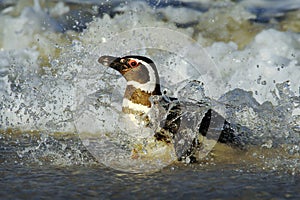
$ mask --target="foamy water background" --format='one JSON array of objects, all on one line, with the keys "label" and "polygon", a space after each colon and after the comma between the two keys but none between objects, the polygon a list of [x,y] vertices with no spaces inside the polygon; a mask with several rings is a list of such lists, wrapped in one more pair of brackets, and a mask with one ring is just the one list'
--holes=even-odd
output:
[{"label": "foamy water background", "polygon": [[[259,166],[256,159],[265,162],[262,168],[286,171],[299,174],[300,108],[300,68],[299,1],[290,1],[240,1],[236,3],[229,1],[216,2],[204,1],[181,1],[184,3],[164,1],[134,1],[124,2],[112,1],[100,3],[96,1],[66,1],[62,2],[34,1],[1,1],[0,34],[0,118],[1,138],[4,145],[11,144],[8,128],[30,134],[24,137],[32,138],[31,133],[37,131],[40,139],[23,149],[18,149],[17,157],[12,156],[3,158],[5,163],[24,158],[37,159],[39,164],[65,164],[69,165],[94,162],[81,158],[86,156],[75,143],[66,144],[58,139],[53,139],[52,134],[57,132],[74,133],[76,126],[74,122],[78,93],[78,75],[88,75],[85,80],[91,80],[91,86],[85,91],[91,91],[96,87],[101,100],[98,106],[103,107],[112,104],[118,108],[122,94],[124,81],[119,75],[98,65],[97,58],[108,50],[98,49],[117,34],[134,28],[149,27],[167,28],[192,38],[201,45],[216,65],[222,83],[217,89],[214,81],[206,82],[204,87],[218,100],[229,105],[225,115],[229,121],[248,127],[253,131],[252,141],[257,147],[242,159]],[[162,79],[162,84],[172,89],[178,74],[183,77],[189,77],[189,64],[186,60],[166,54],[159,56],[156,51],[152,52],[144,49],[143,53],[153,56],[158,63]],[[17,137],[14,141],[18,147],[18,141],[22,142],[22,137]],[[177,74],[170,74],[175,65]],[[14,130],[12,135],[18,135]],[[116,52],[123,52],[116,48]],[[227,154],[218,152],[223,156]],[[197,70],[198,66],[192,66]]]}]

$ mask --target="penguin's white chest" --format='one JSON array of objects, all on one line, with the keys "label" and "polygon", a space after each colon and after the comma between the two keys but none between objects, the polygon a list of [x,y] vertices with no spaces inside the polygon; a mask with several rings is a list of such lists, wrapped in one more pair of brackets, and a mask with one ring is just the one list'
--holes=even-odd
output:
[{"label": "penguin's white chest", "polygon": [[124,108],[128,108],[133,111],[136,111],[136,113],[142,113],[146,114],[150,111],[150,107],[137,103],[135,103],[130,100],[126,98],[124,98],[123,101],[122,107]]}]

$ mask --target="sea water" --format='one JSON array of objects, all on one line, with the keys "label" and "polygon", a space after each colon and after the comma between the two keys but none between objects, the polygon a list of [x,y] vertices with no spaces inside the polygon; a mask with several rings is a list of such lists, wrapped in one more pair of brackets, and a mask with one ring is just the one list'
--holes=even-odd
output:
[{"label": "sea water", "polygon": [[[0,64],[0,104],[1,152],[2,196],[6,198],[40,197],[53,195],[59,197],[104,197],[108,198],[141,197],[142,191],[147,191],[149,197],[166,197],[175,195],[181,198],[197,195],[214,198],[270,198],[274,196],[281,198],[299,198],[299,164],[300,114],[299,49],[300,45],[299,12],[300,3],[296,1],[245,1],[235,2],[184,1],[180,2],[158,1],[109,1],[103,2],[81,1],[47,2],[49,1],[1,1]],[[213,101],[212,106],[232,123],[251,130],[246,150],[240,150],[217,143],[199,163],[191,164],[177,162],[171,149],[159,146],[155,155],[162,155],[152,162],[150,150],[141,147],[140,151],[147,155],[144,160],[130,160],[132,155],[130,148],[135,145],[142,146],[148,142],[149,133],[143,127],[132,130],[130,125],[123,123],[121,108],[122,98],[126,81],[116,72],[97,63],[98,57],[107,54],[118,56],[133,54],[147,55],[155,61],[160,75],[162,88],[167,95],[195,101],[206,97]],[[129,132],[135,137],[144,134],[134,145]],[[200,84],[193,87],[189,85],[189,80],[197,80]],[[87,188],[86,192],[76,190],[81,187]],[[132,183],[120,192],[125,183]],[[135,175],[128,172],[146,173]],[[238,188],[243,188],[243,192],[238,192]]]}]

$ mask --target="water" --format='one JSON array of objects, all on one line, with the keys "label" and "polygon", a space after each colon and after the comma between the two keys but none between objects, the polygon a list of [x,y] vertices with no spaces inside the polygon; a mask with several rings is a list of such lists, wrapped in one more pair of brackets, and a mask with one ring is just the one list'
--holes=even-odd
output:
[{"label": "water", "polygon": [[[299,188],[299,177],[294,177],[286,174],[282,175],[275,174],[271,172],[257,172],[255,173],[235,170],[234,166],[228,166],[220,167],[213,166],[197,169],[193,169],[185,167],[174,167],[174,169],[166,169],[161,172],[150,175],[121,174],[99,166],[84,167],[76,166],[65,168],[58,167],[54,168],[48,166],[38,167],[15,167],[14,171],[10,170],[5,171],[5,175],[1,182],[1,196],[8,198],[39,198],[44,197],[60,199],[71,198],[115,199],[128,198],[136,199],[155,198],[171,198],[179,199],[186,198],[197,199],[201,198],[216,199],[268,199],[272,198],[279,199],[295,199],[299,198],[297,191]],[[3,191],[11,191],[9,193]]]},{"label": "water", "polygon": [[[63,134],[46,138],[40,138],[38,133],[24,133],[23,136],[15,135],[11,132],[6,134],[7,138],[1,141],[1,189],[0,196],[5,199],[14,198],[56,198],[60,199],[67,198],[107,198],[111,199],[130,198],[138,199],[143,198],[168,198],[172,197],[177,199],[188,198],[196,199],[200,197],[214,199],[220,198],[225,199],[267,199],[275,197],[279,199],[299,199],[299,176],[287,170],[287,166],[275,170],[262,164],[267,161],[262,158],[254,160],[248,155],[256,150],[242,151],[235,151],[225,146],[220,146],[213,152],[217,155],[208,158],[200,163],[188,165],[181,163],[173,164],[155,173],[132,174],[113,170],[98,163],[77,139],[73,136]],[[266,152],[259,152],[258,155],[272,157],[274,151]]]},{"label": "water", "polygon": [[[0,152],[1,188],[0,195],[3,199],[28,198],[122,198],[175,198],[246,199],[299,199],[300,86],[299,79],[300,44],[299,27],[299,3],[293,0],[278,4],[268,1],[209,2],[205,1],[189,1],[177,2],[159,1],[107,2],[99,3],[91,1],[82,2],[78,1],[53,2],[43,1],[0,1],[1,5],[0,30],[0,95]],[[190,101],[201,100],[205,97],[211,100],[211,106],[239,128],[246,128],[251,134],[247,136],[247,145],[243,150],[222,144],[214,145],[200,162],[192,164],[176,161],[170,146],[144,147],[145,143],[150,144],[149,130],[133,127],[122,121],[121,105],[125,82],[123,78],[112,70],[107,69],[97,63],[98,57],[105,54],[114,55],[142,54],[151,57],[157,65],[161,78],[161,85],[166,94]],[[142,160],[131,159],[131,146],[136,146],[140,154],[147,152]],[[197,80],[200,85],[191,84],[190,80]],[[133,143],[132,136],[138,138]],[[94,143],[93,149],[89,148]]]}]

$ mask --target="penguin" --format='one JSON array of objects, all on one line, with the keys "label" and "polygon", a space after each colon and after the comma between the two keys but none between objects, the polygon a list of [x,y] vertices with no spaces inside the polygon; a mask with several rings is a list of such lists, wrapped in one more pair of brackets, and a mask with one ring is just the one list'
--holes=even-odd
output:
[{"label": "penguin", "polygon": [[[180,102],[177,98],[166,96],[161,90],[159,74],[155,64],[150,58],[138,55],[131,55],[120,57],[108,56],[107,55],[99,57],[98,62],[106,67],[109,67],[119,72],[125,78],[127,83],[123,99],[122,108],[122,112],[130,117],[133,121],[138,121],[154,129],[154,137],[159,141],[174,145],[176,155],[179,161],[188,159],[191,162],[198,162],[196,153],[201,147],[201,138],[205,137],[210,138],[219,142],[242,148],[244,147],[244,143],[229,122],[224,119],[221,115],[202,102],[190,103],[192,102]],[[153,117],[151,110],[156,110],[156,117]]]}]

